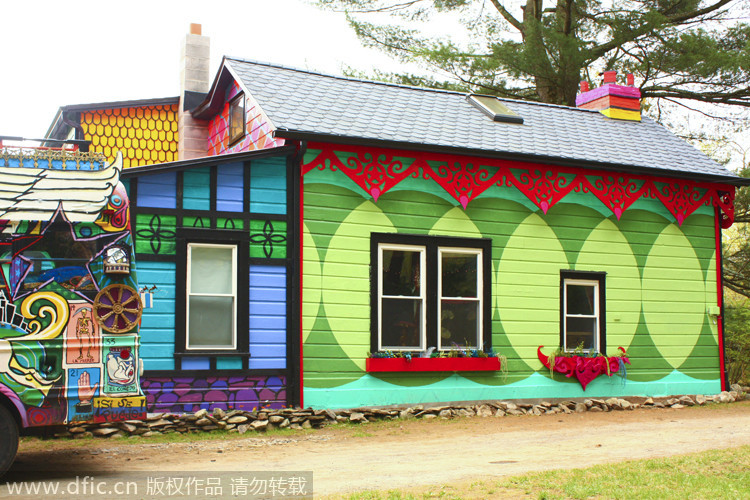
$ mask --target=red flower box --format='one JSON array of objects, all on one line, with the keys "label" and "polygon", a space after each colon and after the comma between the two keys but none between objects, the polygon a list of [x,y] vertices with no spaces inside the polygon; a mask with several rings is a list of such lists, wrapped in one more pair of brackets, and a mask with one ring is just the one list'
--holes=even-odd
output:
[{"label": "red flower box", "polygon": [[[618,347],[623,355],[610,357],[600,356],[591,357],[571,355],[555,357],[554,362],[553,371],[564,374],[569,378],[574,376],[581,384],[584,391],[589,383],[597,377],[604,374],[611,376],[619,371],[621,362],[631,364],[624,348]],[[545,346],[539,346],[537,352],[539,361],[548,369],[550,369],[550,358],[542,354],[541,349]]]},{"label": "red flower box", "polygon": [[410,359],[404,358],[366,358],[366,372],[454,372],[477,371],[499,371],[501,366],[499,357],[473,358],[474,357],[437,358],[419,358],[415,357]]}]

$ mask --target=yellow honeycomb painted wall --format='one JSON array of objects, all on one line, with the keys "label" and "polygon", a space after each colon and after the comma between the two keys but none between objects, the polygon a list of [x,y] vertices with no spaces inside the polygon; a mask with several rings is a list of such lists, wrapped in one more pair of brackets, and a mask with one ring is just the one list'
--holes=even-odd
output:
[{"label": "yellow honeycomb painted wall", "polygon": [[84,138],[91,141],[91,150],[103,153],[111,162],[118,151],[123,153],[123,168],[173,161],[177,160],[178,141],[177,122],[178,104],[140,107],[119,108],[89,111],[81,113],[81,123],[84,133]]}]

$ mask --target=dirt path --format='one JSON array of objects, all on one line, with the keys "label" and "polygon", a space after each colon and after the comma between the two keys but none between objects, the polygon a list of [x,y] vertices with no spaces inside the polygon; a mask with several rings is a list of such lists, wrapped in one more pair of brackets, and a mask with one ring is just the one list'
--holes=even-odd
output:
[{"label": "dirt path", "polygon": [[140,474],[157,471],[266,471],[313,470],[315,496],[367,489],[399,488],[466,481],[477,478],[490,478],[556,468],[570,468],[623,460],[665,456],[750,444],[750,401],[740,403],[680,409],[644,410],[559,415],[419,421],[399,421],[353,427],[335,426],[314,432],[183,443],[149,443],[146,438],[133,445],[102,441],[88,441],[84,448],[76,441],[33,443],[20,450],[18,461],[5,480],[43,480],[51,474],[37,471],[42,463],[46,470],[64,471],[70,476],[98,471],[134,471]]}]

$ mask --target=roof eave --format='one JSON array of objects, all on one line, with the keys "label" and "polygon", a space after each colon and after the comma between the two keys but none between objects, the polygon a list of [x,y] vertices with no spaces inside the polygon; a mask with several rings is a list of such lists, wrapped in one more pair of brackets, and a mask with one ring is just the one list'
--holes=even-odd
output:
[{"label": "roof eave", "polygon": [[79,104],[63,106],[59,109],[64,112],[69,111],[82,111],[95,110],[112,109],[128,107],[141,107],[174,104],[179,104],[179,96],[171,96],[173,97],[152,98],[131,100],[113,101],[94,103]]},{"label": "roof eave", "polygon": [[61,106],[57,111],[50,126],[45,134],[45,138],[54,139],[63,139],[71,125],[65,123],[65,114],[93,110],[115,109],[118,108],[152,106],[175,104],[179,103],[179,97],[166,97],[162,98],[154,98],[134,100],[80,104]]},{"label": "roof eave", "polygon": [[486,158],[541,163],[560,166],[626,172],[648,175],[722,183],[738,186],[750,185],[750,179],[728,175],[724,176],[665,170],[634,165],[616,164],[604,162],[595,162],[588,160],[571,159],[538,155],[453,147],[430,144],[425,144],[350,136],[346,136],[280,128],[275,131],[275,136],[292,140],[326,142],[353,145],[360,145],[367,144],[387,148],[482,157]]},{"label": "roof eave", "polygon": [[64,125],[63,118],[63,114],[64,110],[61,106],[57,111],[54,118],[44,136],[45,138],[54,139],[61,139],[58,136],[63,125]]},{"label": "roof eave", "polygon": [[150,175],[179,170],[188,167],[195,167],[207,165],[213,165],[219,162],[238,161],[250,160],[272,156],[288,156],[295,153],[296,147],[291,145],[257,150],[203,157],[193,159],[181,160],[157,164],[152,164],[135,167],[124,168],[121,174],[122,179],[142,175]]},{"label": "roof eave", "polygon": [[221,111],[221,107],[223,104],[223,99],[217,99],[218,92],[225,87],[229,79],[234,79],[226,63],[228,57],[224,56],[211,86],[205,99],[200,104],[190,111],[191,115],[196,119],[206,120],[211,118]]}]

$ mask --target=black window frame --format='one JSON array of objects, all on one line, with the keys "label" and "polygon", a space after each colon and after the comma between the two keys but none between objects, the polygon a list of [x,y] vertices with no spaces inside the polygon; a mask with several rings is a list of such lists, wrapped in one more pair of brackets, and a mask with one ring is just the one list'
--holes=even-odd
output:
[{"label": "black window frame", "polygon": [[[480,325],[482,344],[476,347],[480,350],[488,350],[492,348],[492,310],[491,306],[492,288],[492,240],[488,238],[473,238],[390,233],[371,233],[370,244],[370,328],[371,338],[370,353],[379,352],[379,288],[380,272],[379,257],[380,245],[398,245],[424,247],[426,264],[424,285],[425,289],[426,328],[425,337],[426,341],[425,350],[435,346],[436,351],[439,344],[438,320],[439,302],[438,284],[439,282],[438,271],[439,248],[475,249],[481,250],[482,281],[481,298],[482,321]],[[419,350],[405,348],[399,350],[407,352],[419,352]],[[442,352],[454,350],[443,346]]]},{"label": "black window frame", "polygon": [[[177,360],[186,357],[206,357],[239,356],[245,358],[249,357],[249,320],[248,309],[249,299],[248,295],[249,285],[249,239],[246,231],[181,228],[177,230],[175,315],[175,356]],[[187,256],[189,244],[201,244],[231,246],[237,246],[236,279],[237,293],[236,297],[237,303],[235,323],[236,347],[232,349],[224,348],[187,348],[187,327]],[[210,363],[215,366],[215,358]]]},{"label": "black window frame", "polygon": [[[246,128],[245,99],[244,92],[238,94],[229,101],[228,118],[227,122],[228,132],[228,145],[231,146],[241,140],[247,133]],[[236,108],[240,108],[240,116],[242,117],[241,124],[242,125],[236,128],[241,131],[233,135],[235,110]]]},{"label": "black window frame", "polygon": [[566,345],[566,334],[565,287],[567,281],[578,281],[597,282],[598,286],[598,315],[597,319],[598,327],[598,348],[593,349],[591,352],[598,353],[606,355],[606,272],[592,271],[560,270],[559,308],[560,312],[560,349],[571,354],[576,349]]}]

